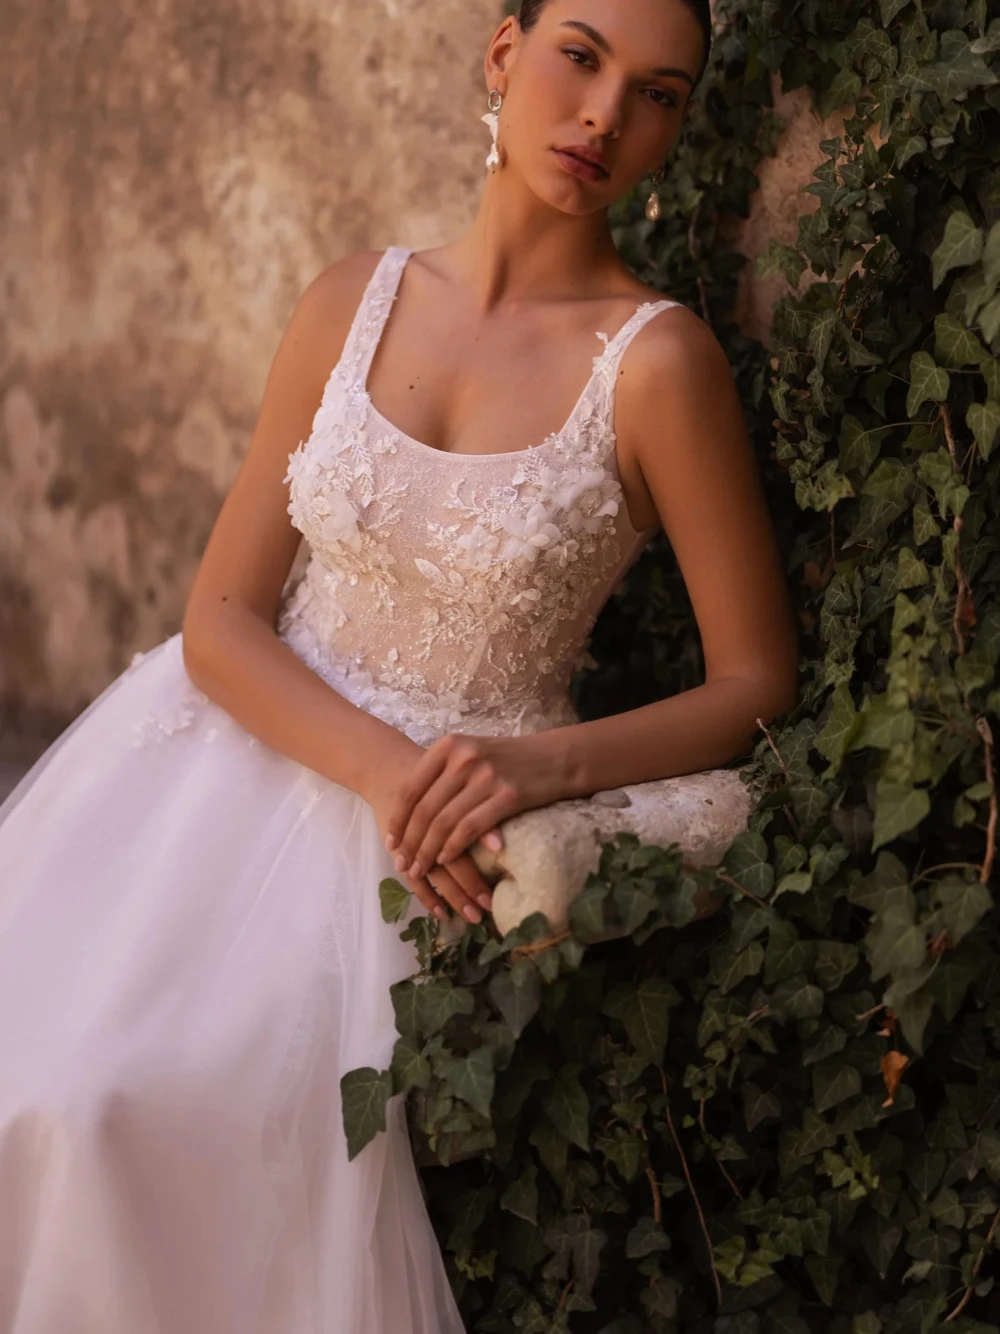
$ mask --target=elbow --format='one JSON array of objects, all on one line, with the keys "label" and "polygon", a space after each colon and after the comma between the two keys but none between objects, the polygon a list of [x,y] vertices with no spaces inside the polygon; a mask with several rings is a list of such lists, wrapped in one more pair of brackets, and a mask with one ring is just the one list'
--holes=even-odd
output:
[{"label": "elbow", "polygon": [[204,648],[204,639],[203,628],[189,610],[185,614],[181,630],[181,644],[183,665],[187,675],[197,688],[204,689],[204,679],[201,673]]},{"label": "elbow", "polygon": [[218,659],[217,644],[220,625],[220,612],[218,608],[210,611],[196,600],[189,600],[182,623],[181,632],[182,659],[185,670],[194,685],[205,693],[209,693],[210,665]]},{"label": "elbow", "polygon": [[793,670],[776,677],[772,675],[758,683],[757,700],[757,708],[755,716],[755,727],[768,726],[772,723],[786,718],[801,702],[801,690],[797,661]]}]

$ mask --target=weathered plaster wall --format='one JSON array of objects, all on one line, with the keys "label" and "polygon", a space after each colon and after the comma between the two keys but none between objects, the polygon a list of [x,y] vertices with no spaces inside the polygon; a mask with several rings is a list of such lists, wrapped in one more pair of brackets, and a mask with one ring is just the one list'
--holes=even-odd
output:
[{"label": "weathered plaster wall", "polygon": [[[296,298],[320,268],[347,253],[396,241],[419,248],[457,236],[472,218],[482,178],[486,136],[480,57],[503,0],[231,0],[16,0],[0,7],[0,616],[0,757],[51,738],[141,650],[175,632],[207,533],[249,438],[271,356]],[[778,160],[764,164],[756,208],[738,236],[746,254],[766,249],[768,235],[793,240],[798,212],[816,203],[801,192],[825,135],[800,94],[781,107],[791,123]],[[741,314],[748,330],[764,338],[781,280],[755,281],[748,269]]]},{"label": "weathered plaster wall", "polygon": [[460,233],[473,216],[487,143],[481,54],[501,12],[498,0],[118,0],[18,0],[0,6],[0,638],[0,730],[53,734],[126,665],[132,653],[175,632],[204,541],[247,442],[273,352],[297,295],[325,265],[352,251],[396,242],[423,248]]}]

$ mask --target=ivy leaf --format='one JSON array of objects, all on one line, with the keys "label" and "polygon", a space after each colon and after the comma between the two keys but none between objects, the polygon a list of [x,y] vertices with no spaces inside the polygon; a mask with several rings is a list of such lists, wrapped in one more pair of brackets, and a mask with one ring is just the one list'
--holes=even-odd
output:
[{"label": "ivy leaf", "polygon": [[[976,54],[964,33],[953,29],[942,33],[940,44],[941,60],[905,76],[899,81],[909,91],[935,93],[944,104],[963,97],[975,88],[995,84],[997,80],[981,57]],[[934,281],[934,288],[940,283]]]},{"label": "ivy leaf", "polygon": [[627,1033],[637,1052],[648,1056],[659,1065],[663,1063],[668,1033],[668,1008],[679,999],[676,988],[666,979],[661,977],[648,977],[640,983],[634,992],[634,1003],[622,1017]]},{"label": "ivy leaf", "polygon": [[370,1067],[360,1067],[341,1076],[342,1118],[348,1145],[348,1160],[352,1161],[377,1133],[386,1129],[386,1106],[392,1091],[392,1076],[389,1070],[380,1072]]},{"label": "ivy leaf", "polygon": [[932,1192],[938,1185],[947,1165],[947,1155],[942,1151],[929,1151],[919,1155],[907,1168],[907,1173],[916,1190],[925,1201],[929,1199]]},{"label": "ivy leaf", "polygon": [[884,28],[888,28],[897,15],[911,3],[911,0],[880,0],[880,5],[881,21]]},{"label": "ivy leaf", "polygon": [[422,1034],[421,999],[421,988],[408,978],[390,985],[390,994],[394,1008],[396,1028],[400,1034],[415,1038]]},{"label": "ivy leaf", "polygon": [[914,555],[912,549],[906,546],[902,546],[899,551],[897,571],[897,587],[901,589],[909,589],[915,587],[920,587],[928,583],[930,579],[926,564]]},{"label": "ivy leaf", "polygon": [[399,922],[406,914],[412,899],[411,893],[400,882],[393,878],[384,878],[379,885],[379,891],[381,914],[385,922],[391,924]]},{"label": "ivy leaf", "polygon": [[813,1069],[813,1098],[816,1111],[821,1113],[861,1092],[861,1075],[855,1067],[844,1062],[819,1062]]},{"label": "ivy leaf", "polygon": [[471,1014],[476,1006],[473,992],[467,988],[454,986],[446,979],[440,977],[419,986],[419,1011],[421,1030],[426,1037],[442,1030],[454,1014]]},{"label": "ivy leaf", "polygon": [[966,422],[975,439],[980,454],[984,462],[987,462],[1000,427],[1000,404],[990,398],[985,404],[973,403],[967,411]]},{"label": "ivy leaf", "polygon": [[528,959],[518,959],[512,968],[496,972],[488,984],[488,992],[515,1038],[519,1038],[539,1008],[542,992],[541,978],[535,965]]},{"label": "ivy leaf", "polygon": [[842,1262],[840,1257],[828,1256],[824,1257],[809,1255],[804,1263],[819,1296],[825,1305],[832,1306],[837,1286],[839,1273]]},{"label": "ivy leaf", "polygon": [[724,947],[717,955],[713,950],[712,967],[712,975],[721,992],[725,995],[746,978],[758,974],[764,962],[764,950],[760,942],[755,940],[741,951],[737,952]]},{"label": "ivy leaf", "polygon": [[968,365],[978,365],[984,353],[982,345],[973,333],[969,330],[953,315],[944,311],[935,318],[935,352],[939,361],[952,368],[958,368]]},{"label": "ivy leaf", "polygon": [[574,1270],[580,1286],[585,1293],[590,1293],[597,1278],[600,1266],[600,1253],[607,1240],[607,1234],[599,1229],[589,1226],[581,1215],[569,1221],[576,1226],[571,1228],[573,1262]]},{"label": "ivy leaf", "polygon": [[571,1067],[562,1070],[556,1080],[545,1092],[542,1099],[544,1108],[554,1125],[559,1127],[569,1140],[585,1151],[589,1151],[589,1125],[590,1105],[576,1070]]},{"label": "ivy leaf", "polygon": [[982,231],[964,209],[957,209],[949,215],[941,242],[932,255],[932,284],[934,289],[938,288],[948,272],[954,267],[967,267],[980,259],[983,251],[984,239]]},{"label": "ivy leaf", "polygon": [[872,844],[873,850],[914,829],[931,811],[930,795],[927,790],[880,779],[876,789],[876,803]]},{"label": "ivy leaf", "polygon": [[642,1141],[636,1136],[628,1135],[620,1135],[615,1137],[599,1137],[596,1142],[596,1148],[603,1153],[608,1160],[613,1163],[626,1182],[630,1183],[635,1180],[642,1168],[644,1153]]},{"label": "ivy leaf", "polygon": [[816,948],[816,957],[814,967],[816,979],[824,989],[829,991],[839,987],[857,965],[859,957],[858,947],[850,943],[834,941],[819,941]]},{"label": "ivy leaf", "polygon": [[759,1123],[768,1118],[779,1118],[781,1114],[781,1103],[779,1097],[772,1091],[765,1092],[749,1080],[744,1086],[743,1097],[744,1119],[748,1131],[754,1130]]},{"label": "ivy leaf", "polygon": [[427,1088],[431,1079],[431,1069],[429,1061],[422,1053],[418,1044],[411,1036],[400,1036],[395,1043],[390,1069],[393,1076],[393,1093],[405,1093],[414,1088]]},{"label": "ivy leaf", "polygon": [[915,719],[913,713],[907,708],[894,707],[886,695],[872,697],[858,715],[859,721],[849,748],[855,750],[869,747],[885,750],[912,740],[915,729]]},{"label": "ivy leaf", "polygon": [[485,1117],[490,1115],[495,1080],[494,1067],[494,1049],[484,1044],[465,1056],[448,1058],[440,1062],[440,1073],[455,1095]]},{"label": "ivy leaf", "polygon": [[935,887],[935,901],[941,908],[944,922],[952,943],[957,944],[972,930],[993,906],[993,897],[986,885],[980,882],[964,882],[955,877],[948,877]]},{"label": "ivy leaf", "polygon": [[926,933],[924,927],[918,923],[902,908],[893,906],[878,915],[866,935],[865,946],[869,957],[872,979],[876,981],[890,974],[896,975],[905,970],[919,967],[924,961],[926,953]]},{"label": "ivy leaf", "polygon": [[535,1226],[538,1222],[537,1214],[538,1204],[537,1167],[532,1162],[505,1190],[500,1199],[501,1208]]},{"label": "ivy leaf", "polygon": [[626,1241],[626,1256],[631,1259],[642,1258],[653,1253],[671,1250],[671,1241],[660,1225],[649,1217],[643,1217],[630,1229]]},{"label": "ivy leaf", "polygon": [[928,353],[921,351],[912,356],[910,364],[910,375],[911,387],[908,395],[906,407],[907,416],[912,418],[925,401],[943,402],[947,399],[950,386],[950,378],[948,372],[937,365]]},{"label": "ivy leaf", "polygon": [[743,832],[731,843],[724,857],[724,865],[727,873],[745,889],[758,898],[767,899],[774,884],[774,869],[770,864],[767,843],[761,835],[755,832]]},{"label": "ivy leaf", "polygon": [[816,748],[834,765],[839,765],[844,755],[850,746],[858,726],[858,716],[850,688],[845,684],[840,684],[833,692],[830,711],[825,724],[815,741]]},{"label": "ivy leaf", "polygon": [[794,1019],[813,1019],[822,1014],[824,1005],[823,994],[820,988],[808,982],[804,974],[785,980],[777,986],[772,996],[772,1006],[775,1013]]}]

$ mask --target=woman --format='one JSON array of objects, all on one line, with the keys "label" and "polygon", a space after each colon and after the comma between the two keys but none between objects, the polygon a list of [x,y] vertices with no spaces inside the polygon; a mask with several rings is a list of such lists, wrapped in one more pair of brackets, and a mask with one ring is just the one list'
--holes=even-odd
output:
[{"label": "woman", "polygon": [[[454,1334],[462,1329],[410,1155],[401,1098],[391,1099],[389,1127],[350,1161],[342,1127],[339,1077],[360,1065],[386,1066],[396,1037],[389,985],[416,970],[415,954],[380,917],[378,882],[398,871],[414,894],[410,909],[480,920],[491,898],[467,850],[513,813],[573,795],[720,765],[746,751],[759,724],[794,704],[798,659],[786,588],[729,367],[713,335],[693,313],[640,284],[615,255],[606,208],[668,157],[708,54],[708,0],[529,0],[495,32],[485,63],[496,140],[478,218],[460,242],[416,255],[397,247],[333,264],[303,294],[274,359],[248,453],[207,544],[180,633],[136,660],[49,750],[0,809],[0,1328],[12,1334]],[[568,702],[568,680],[600,608],[660,523],[676,549],[703,636],[708,678],[701,688],[616,717],[580,724]],[[292,592],[285,584],[302,534],[312,549],[307,574]]]}]

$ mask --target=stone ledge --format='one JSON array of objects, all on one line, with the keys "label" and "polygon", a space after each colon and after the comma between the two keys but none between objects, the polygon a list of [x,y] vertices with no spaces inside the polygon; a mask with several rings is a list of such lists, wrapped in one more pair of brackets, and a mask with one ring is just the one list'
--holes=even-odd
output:
[{"label": "stone ledge", "polygon": [[[534,912],[543,911],[556,938],[567,929],[569,906],[583,889],[589,874],[599,868],[601,846],[621,832],[632,832],[643,844],[660,846],[678,843],[686,866],[718,865],[732,840],[746,828],[754,802],[754,791],[737,770],[718,769],[599,792],[588,798],[563,801],[513,817],[500,826],[506,846],[496,855],[477,843],[470,852],[483,875],[493,888],[493,921],[501,937]],[[441,1164],[423,1130],[426,1095],[414,1089],[408,1097],[407,1112],[415,1160],[419,1167]],[[457,1133],[445,1137],[450,1162],[459,1162],[481,1151],[467,1136]],[[438,947],[444,949],[461,938],[467,923],[457,914],[439,925]],[[696,918],[708,916],[720,906],[723,898],[707,894],[696,902]]]},{"label": "stone ledge", "polygon": [[[718,865],[732,840],[746,829],[754,795],[738,769],[718,769],[599,792],[588,798],[563,801],[515,816],[501,825],[505,846],[496,854],[476,843],[470,853],[493,890],[493,921],[502,937],[533,912],[544,912],[554,934],[567,930],[569,907],[599,865],[601,846],[621,832],[633,833],[643,844],[659,846],[679,844],[686,866]],[[464,928],[463,918],[453,918],[441,928],[443,937],[456,938]],[[699,904],[699,917],[718,906],[714,898]]]}]

